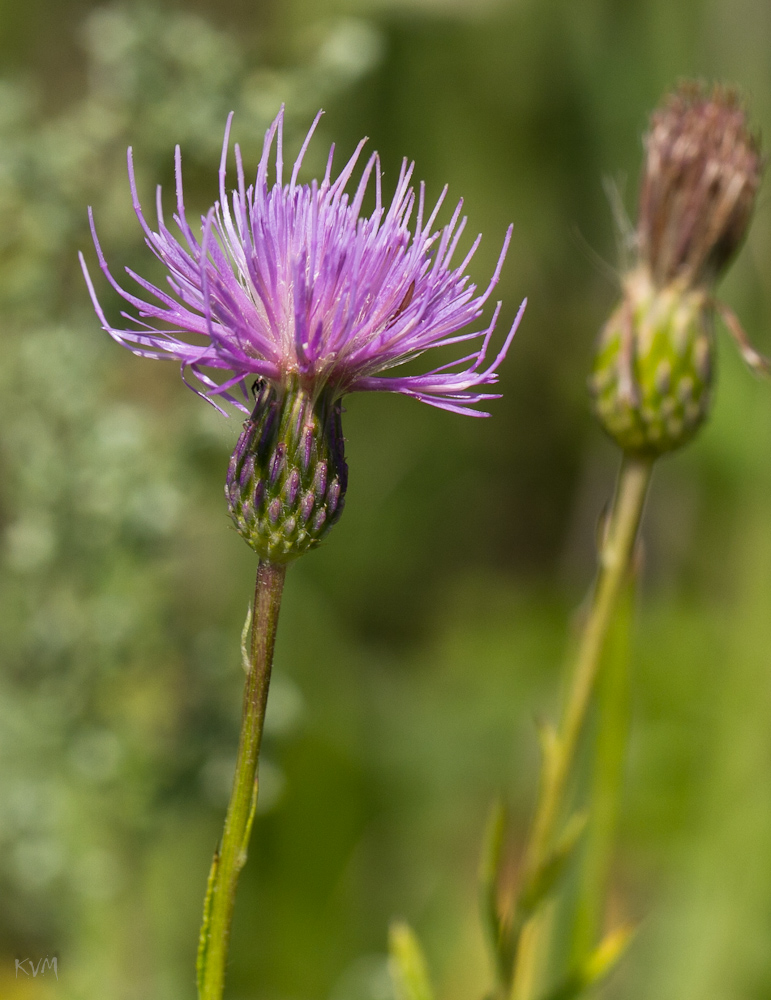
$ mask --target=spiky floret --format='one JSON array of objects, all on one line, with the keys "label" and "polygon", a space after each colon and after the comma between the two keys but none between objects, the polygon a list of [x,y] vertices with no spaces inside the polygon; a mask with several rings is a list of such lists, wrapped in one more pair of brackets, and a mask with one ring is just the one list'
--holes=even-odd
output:
[{"label": "spiky floret", "polygon": [[[134,207],[149,247],[168,270],[170,291],[163,291],[127,268],[146,299],[123,289],[111,274],[91,223],[100,266],[111,285],[136,311],[135,328],[117,328],[106,320],[81,254],[81,262],[95,308],[104,328],[120,343],[143,357],[176,359],[197,380],[196,390],[211,400],[222,397],[249,411],[233,390],[240,387],[245,400],[247,386],[259,375],[277,384],[295,377],[316,389],[327,384],[336,396],[359,390],[386,390],[402,393],[447,410],[476,415],[475,404],[496,397],[485,389],[497,381],[497,370],[514,336],[522,310],[492,363],[485,362],[501,303],[486,330],[469,332],[466,328],[479,318],[499,276],[512,231],[509,226],[494,274],[481,295],[465,272],[479,244],[479,236],[458,267],[451,266],[466,224],[461,201],[444,229],[433,228],[447,189],[429,214],[422,182],[417,196],[410,185],[414,166],[403,161],[390,206],[383,203],[379,157],[371,154],[352,197],[345,192],[365,143],[363,139],[337,178],[332,180],[332,146],[323,180],[300,185],[298,178],[303,158],[321,113],[315,119],[286,184],[283,180],[283,107],[266,135],[255,183],[247,188],[239,146],[235,147],[237,186],[229,202],[226,190],[226,165],[232,116],[228,119],[219,174],[220,198],[203,219],[199,238],[185,217],[179,146],[176,151],[177,239],[164,222],[159,189],[157,197],[158,230],[151,230],[139,204],[130,149],[127,161]],[[421,375],[384,376],[380,373],[411,360],[428,349],[477,340],[478,346],[470,355]],[[370,216],[361,215],[366,190],[374,178],[376,204]],[[267,166],[275,143],[275,183],[269,183]],[[231,372],[223,381],[215,381],[206,369]]]},{"label": "spiky floret", "polygon": [[719,86],[709,91],[697,83],[682,84],[652,115],[650,129],[645,138],[646,160],[642,179],[636,242],[639,260],[623,281],[622,300],[602,330],[590,385],[596,415],[606,431],[628,452],[655,455],[679,447],[691,439],[706,418],[710,406],[714,347],[714,309],[723,313],[749,364],[762,370],[766,362],[750,348],[738,322],[728,308],[712,298],[714,286],[743,240],[751,217],[762,171],[758,140],[747,129],[746,113],[735,91]]}]

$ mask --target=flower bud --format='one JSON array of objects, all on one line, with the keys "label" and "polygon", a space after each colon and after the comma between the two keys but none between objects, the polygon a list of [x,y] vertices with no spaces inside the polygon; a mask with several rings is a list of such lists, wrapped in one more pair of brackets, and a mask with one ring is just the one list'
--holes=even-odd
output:
[{"label": "flower bud", "polygon": [[315,399],[298,384],[276,385],[262,378],[255,384],[255,405],[239,439],[229,465],[225,493],[230,515],[238,531],[261,559],[277,563],[290,562],[319,543],[341,516],[347,484],[347,471],[341,425],[341,403],[326,386]]},{"label": "flower bud", "polygon": [[683,289],[674,283],[663,289],[655,287],[646,268],[630,272],[625,281],[624,298],[603,329],[590,383],[596,415],[605,429],[624,450],[632,453],[657,455],[686,443],[695,433],[705,418],[709,408],[713,363],[712,311],[705,291]]},{"label": "flower bud", "polygon": [[642,183],[636,241],[639,257],[637,265],[623,278],[623,298],[603,329],[589,385],[596,415],[606,431],[628,452],[654,456],[681,446],[692,438],[708,414],[713,364],[713,287],[745,237],[761,178],[762,164],[757,139],[747,130],[745,110],[734,92],[717,86],[709,94],[698,84],[682,85],[652,116],[645,144],[647,154]]}]

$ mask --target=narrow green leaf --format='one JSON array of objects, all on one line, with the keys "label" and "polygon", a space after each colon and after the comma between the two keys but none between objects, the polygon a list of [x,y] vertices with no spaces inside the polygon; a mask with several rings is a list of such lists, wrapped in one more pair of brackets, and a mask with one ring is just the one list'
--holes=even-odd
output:
[{"label": "narrow green leaf", "polygon": [[199,938],[196,966],[198,995],[203,996],[204,976],[206,966],[210,932],[211,915],[214,890],[219,864],[220,853],[218,847],[214,854],[208,878],[204,902],[203,918]]},{"label": "narrow green leaf", "polygon": [[245,864],[247,859],[248,849],[253,824],[256,813],[259,787],[259,771],[255,777],[249,814],[247,820],[240,853],[238,859],[239,871]]},{"label": "narrow green leaf", "polygon": [[392,924],[389,935],[389,969],[397,1000],[434,1000],[434,994],[430,984],[425,960],[419,943],[414,933],[406,923],[399,923]]}]

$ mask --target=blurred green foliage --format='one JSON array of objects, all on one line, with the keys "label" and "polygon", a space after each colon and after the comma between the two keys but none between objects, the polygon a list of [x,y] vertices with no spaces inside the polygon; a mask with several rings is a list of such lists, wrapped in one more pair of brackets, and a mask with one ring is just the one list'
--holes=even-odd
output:
[{"label": "blurred green foliage", "polygon": [[[77,248],[93,260],[85,208],[92,203],[108,259],[153,275],[129,199],[124,150],[132,144],[143,202],[161,181],[170,204],[174,143],[181,143],[188,206],[206,209],[216,195],[216,170],[226,113],[235,108],[235,135],[254,166],[266,123],[285,100],[295,149],[317,106],[328,109],[305,175],[317,170],[332,139],[343,156],[368,133],[392,181],[407,154],[435,198],[446,181],[485,238],[473,270],[480,282],[489,274],[509,220],[517,228],[500,287],[504,328],[525,293],[531,301],[489,421],[462,420],[401,398],[351,396],[345,421],[351,479],[346,515],[325,546],[291,570],[281,620],[258,820],[236,914],[229,987],[232,1000],[388,1000],[387,925],[402,916],[418,929],[440,998],[480,997],[491,981],[476,906],[477,856],[489,803],[501,791],[510,803],[516,837],[525,834],[538,764],[534,717],[553,712],[573,613],[592,577],[594,525],[612,485],[616,454],[589,419],[584,389],[595,336],[616,295],[614,236],[602,176],[627,177],[626,201],[633,212],[642,128],[663,91],[684,74],[731,79],[749,91],[755,124],[771,133],[770,10],[764,0],[575,0],[472,4],[470,0],[340,0],[145,6],[3,1],[0,7],[5,72],[0,87],[0,533],[0,996],[171,1000],[194,996],[194,956],[205,878],[227,799],[240,707],[239,637],[256,566],[225,516],[221,482],[238,429],[182,387],[176,368],[134,359],[99,331],[77,267]],[[645,1000],[759,1000],[771,991],[771,399],[723,341],[714,418],[693,446],[658,469],[645,526],[646,560],[632,646],[632,733],[609,918],[643,923],[631,950],[602,995]],[[768,200],[762,200],[750,239],[722,292],[767,353],[771,262]],[[15,979],[14,958],[59,955],[59,981]]]}]

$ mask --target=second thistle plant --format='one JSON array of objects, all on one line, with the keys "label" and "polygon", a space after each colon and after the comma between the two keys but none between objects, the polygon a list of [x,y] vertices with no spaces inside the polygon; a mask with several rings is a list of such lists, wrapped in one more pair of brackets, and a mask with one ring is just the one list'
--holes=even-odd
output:
[{"label": "second thistle plant", "polygon": [[[545,848],[565,806],[566,786],[600,669],[625,672],[623,657],[606,657],[607,638],[632,574],[636,539],[656,458],[691,441],[709,413],[714,365],[714,317],[720,311],[751,367],[762,371],[766,363],[752,350],[735,315],[715,297],[715,287],[745,238],[763,173],[759,142],[748,127],[746,111],[738,94],[733,88],[684,82],[654,112],[644,141],[645,153],[635,243],[638,261],[622,280],[622,300],[601,332],[590,389],[597,418],[623,452],[614,500],[600,548],[598,580],[578,648],[560,728],[556,736],[556,762],[546,768],[535,828]],[[571,949],[572,964],[589,962],[600,926],[612,830],[600,831],[590,820],[587,839],[596,838],[584,893],[586,897]],[[599,700],[598,726],[619,729],[625,683],[604,684]],[[594,768],[615,770],[611,783],[619,781],[620,765],[596,758]]]},{"label": "second thistle plant", "polygon": [[[573,947],[562,979],[543,969],[550,934],[543,903],[555,888],[583,836],[592,836],[592,816],[584,833],[586,813],[572,813],[567,790],[613,622],[632,569],[635,544],[653,466],[657,457],[690,441],[709,411],[713,368],[713,324],[716,310],[723,316],[746,361],[756,370],[768,370],[768,364],[754,351],[733,312],[715,298],[714,287],[744,239],[763,172],[759,144],[747,127],[745,111],[735,90],[685,83],[654,112],[645,141],[646,156],[641,187],[638,225],[634,238],[637,262],[622,280],[622,299],[602,331],[589,388],[599,423],[624,451],[616,491],[599,552],[598,576],[570,672],[559,726],[542,729],[543,760],[538,801],[522,867],[519,895],[512,908],[502,906],[499,892],[501,820],[492,822],[483,865],[483,898],[497,970],[496,1000],[570,1000],[588,989],[611,968],[629,940],[630,930],[621,926],[597,942],[600,905],[588,907],[592,915],[579,947]],[[604,865],[594,865],[595,883],[589,890],[596,900],[602,900]],[[604,702],[598,715],[605,726],[619,706]],[[605,832],[601,850],[608,851],[609,836]]]}]

